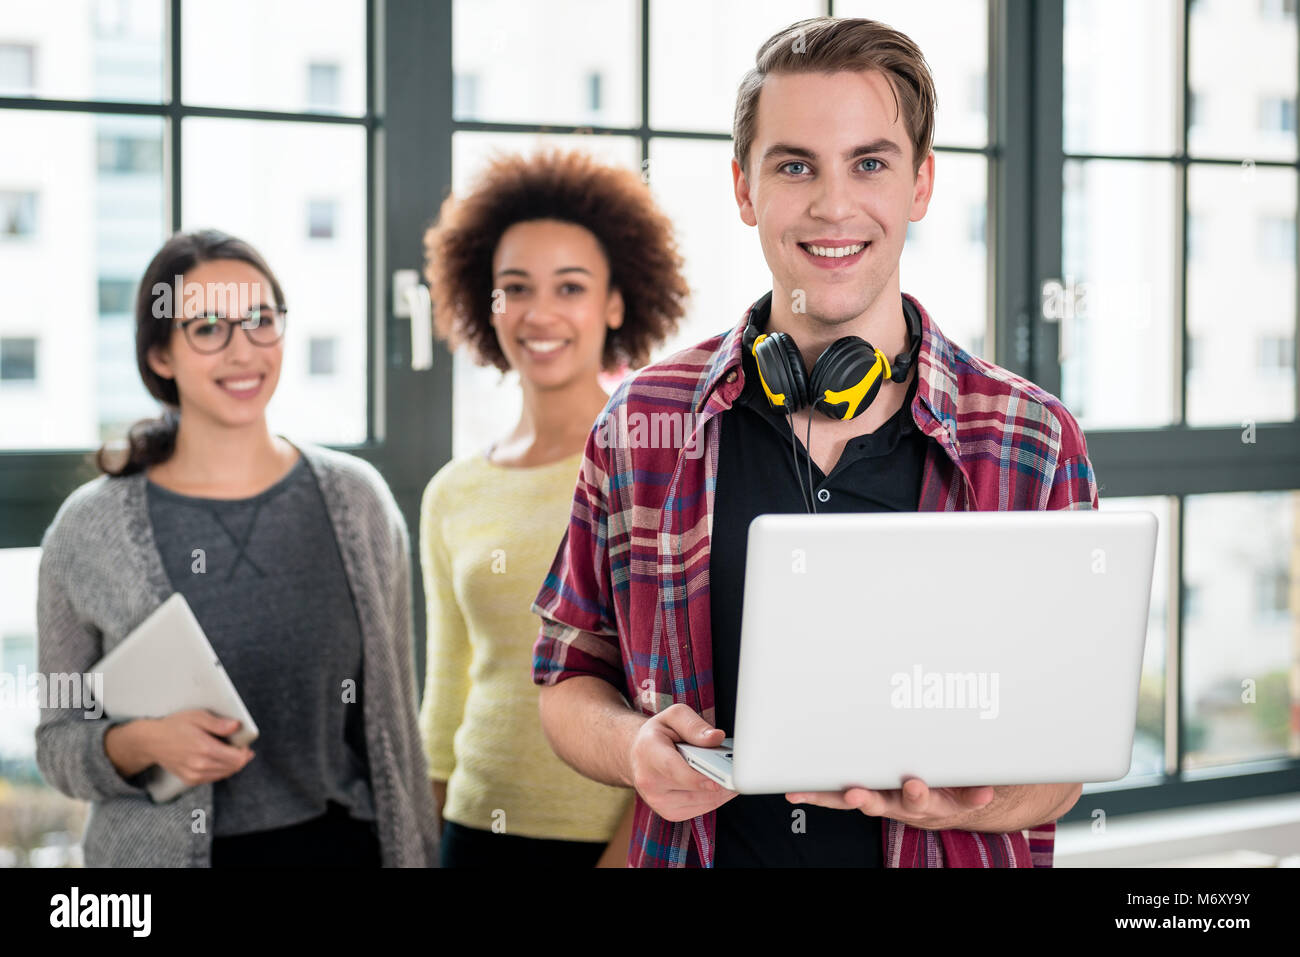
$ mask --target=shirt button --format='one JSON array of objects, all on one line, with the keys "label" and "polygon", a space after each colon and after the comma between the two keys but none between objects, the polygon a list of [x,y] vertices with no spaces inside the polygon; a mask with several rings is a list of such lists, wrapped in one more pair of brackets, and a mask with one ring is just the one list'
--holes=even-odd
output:
[{"label": "shirt button", "polygon": [[735,381],[737,374],[735,370],[731,370],[725,378],[728,383]]},{"label": "shirt button", "polygon": [[830,494],[828,490],[824,488],[818,490],[817,495],[818,500],[823,503],[827,502],[830,498]]}]

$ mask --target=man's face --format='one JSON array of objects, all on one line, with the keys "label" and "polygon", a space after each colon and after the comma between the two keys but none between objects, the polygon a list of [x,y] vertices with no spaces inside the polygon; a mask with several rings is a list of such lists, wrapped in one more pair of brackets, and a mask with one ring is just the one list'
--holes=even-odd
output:
[{"label": "man's face", "polygon": [[898,266],[908,222],[922,219],[928,206],[933,180],[933,154],[913,174],[913,148],[887,78],[879,71],[770,75],[760,94],[755,134],[745,172],[732,160],[733,179],[742,221],[758,228],[764,254],[773,275],[773,309],[804,311],[813,319],[833,326],[863,315],[885,289],[896,288]]}]

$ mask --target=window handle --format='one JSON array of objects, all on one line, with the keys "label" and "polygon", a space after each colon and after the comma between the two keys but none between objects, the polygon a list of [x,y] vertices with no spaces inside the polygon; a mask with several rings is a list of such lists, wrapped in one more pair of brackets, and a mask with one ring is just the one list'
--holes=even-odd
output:
[{"label": "window handle", "polygon": [[411,352],[411,368],[416,371],[429,370],[433,364],[433,343],[432,306],[429,288],[419,281],[419,273],[413,269],[396,270],[393,275],[393,297],[395,318],[410,318]]}]

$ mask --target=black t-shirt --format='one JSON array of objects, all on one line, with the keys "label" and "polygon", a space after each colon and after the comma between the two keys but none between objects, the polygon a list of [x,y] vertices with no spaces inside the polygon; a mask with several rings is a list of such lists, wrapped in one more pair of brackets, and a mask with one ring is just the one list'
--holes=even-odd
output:
[{"label": "black t-shirt", "polygon": [[[771,408],[761,390],[753,357],[744,355],[745,388],[731,409],[723,414],[710,555],[712,655],[717,726],[733,735],[740,646],[740,633],[748,528],[754,517],[768,513],[803,513],[807,511],[794,470],[796,464],[807,488],[808,467],[800,431],[797,461],[792,450],[788,419]],[[717,809],[715,866],[843,866],[880,867],[883,863],[880,819],[854,812],[789,803],[783,794],[739,795]],[[828,477],[812,462],[811,473],[818,512],[915,511],[918,507],[923,469],[930,439],[916,427],[910,411],[919,378],[915,372],[900,410],[875,432],[850,439]],[[819,424],[830,424],[817,413],[812,425],[812,442],[816,447]],[[796,831],[796,806],[805,812],[801,827]]]}]

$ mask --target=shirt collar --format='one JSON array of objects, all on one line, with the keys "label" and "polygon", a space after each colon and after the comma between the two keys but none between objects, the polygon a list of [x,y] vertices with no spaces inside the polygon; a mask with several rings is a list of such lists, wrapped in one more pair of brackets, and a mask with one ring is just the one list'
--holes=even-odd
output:
[{"label": "shirt collar", "polygon": [[[956,462],[957,458],[956,433],[957,379],[953,370],[954,348],[915,297],[903,292],[903,298],[918,310],[921,318],[922,340],[917,360],[918,384],[912,406],[913,419],[919,429],[940,443]],[[720,386],[727,386],[718,393],[719,409],[729,408],[744,386],[744,371],[742,359],[742,340],[745,329],[756,310],[769,308],[771,293],[769,292],[749,306],[739,323],[727,332],[706,366],[701,388],[697,389],[695,410],[701,413]]]}]

